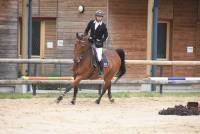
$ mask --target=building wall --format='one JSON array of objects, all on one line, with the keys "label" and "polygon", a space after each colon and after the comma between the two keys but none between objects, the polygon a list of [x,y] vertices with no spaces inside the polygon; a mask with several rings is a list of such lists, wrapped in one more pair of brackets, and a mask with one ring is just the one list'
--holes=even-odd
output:
[{"label": "building wall", "polygon": [[[0,3],[0,58],[17,58],[17,29],[18,11],[18,0],[1,0]],[[0,79],[12,79],[17,77],[17,66],[14,64],[6,64],[2,63],[4,64],[0,64]]]},{"label": "building wall", "polygon": [[[148,1],[146,0],[123,0],[123,2],[120,1],[122,0],[109,0],[109,25],[110,41],[112,48],[123,48],[125,51],[126,55],[126,59],[139,60],[144,60],[146,59],[146,55],[147,33],[147,7]],[[127,73],[125,77],[128,78],[137,78],[144,77],[146,74],[146,66],[142,65],[127,65]]]},{"label": "building wall", "polygon": [[[57,55],[60,56],[64,55],[64,57],[73,58],[73,51],[75,40],[75,33],[78,32],[83,32],[89,21],[89,20],[94,19],[94,14],[97,9],[100,9],[106,12],[105,13],[104,21],[107,22],[107,4],[106,0],[100,0],[96,1],[90,0],[81,0],[83,1],[77,0],[72,0],[74,1],[66,0],[59,0],[58,7],[57,28],[57,39],[65,40],[64,41],[65,48],[57,48],[60,49],[56,52],[60,54]],[[78,6],[81,5],[85,5],[85,12],[82,14],[81,15],[78,11]]]},{"label": "building wall", "polygon": [[[159,7],[159,20],[162,20],[169,21],[171,26],[170,28],[171,30],[170,34],[171,34],[170,45],[170,49],[169,56],[170,54],[169,60],[198,60],[197,55],[196,47],[197,43],[197,22],[198,16],[199,0],[167,0],[169,1],[164,0],[160,0]],[[197,69],[197,67],[187,66],[164,66],[164,75],[167,76],[196,76],[200,75],[196,69]],[[194,52],[192,53],[187,53],[187,48],[188,46],[192,46],[194,48]]]},{"label": "building wall", "polygon": [[[58,5],[58,1],[61,1],[59,0],[32,0],[32,15],[34,16],[38,16],[53,17],[57,16]],[[23,15],[22,14],[22,0],[18,0],[19,2],[19,16]]]},{"label": "building wall", "polygon": [[[197,40],[196,38],[196,45],[195,50],[196,48],[195,52],[196,56],[196,60],[200,60],[200,1],[198,1],[198,6],[197,4],[198,8],[197,20],[197,24],[196,31],[197,31],[196,36]],[[200,66],[196,66],[195,69],[195,76],[200,76]]]},{"label": "building wall", "polygon": [[[172,60],[195,60],[196,58],[195,53],[189,54],[186,51],[188,46],[191,46],[195,48],[196,42],[196,23],[198,10],[197,9],[198,1],[196,0],[175,0],[174,3],[174,11],[173,30],[173,37],[172,56]],[[195,74],[195,67],[188,66],[184,67],[175,67],[174,65],[173,70],[173,75],[178,76],[190,76]]]}]

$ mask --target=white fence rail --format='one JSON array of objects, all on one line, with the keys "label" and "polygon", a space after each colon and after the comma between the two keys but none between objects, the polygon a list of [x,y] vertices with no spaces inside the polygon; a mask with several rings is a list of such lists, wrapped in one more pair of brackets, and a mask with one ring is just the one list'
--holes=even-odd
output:
[{"label": "white fence rail", "polygon": [[[25,64],[29,64],[27,63],[34,64],[69,64],[73,63],[73,60],[71,59],[12,59],[0,58],[0,63]],[[162,80],[164,79],[157,80],[153,80],[149,78],[148,79],[138,80],[120,80],[116,83],[125,84],[199,84],[200,82],[200,80]],[[167,65],[186,66],[195,66],[200,65],[200,61],[168,61],[140,60],[126,60],[127,65],[128,64],[139,65]],[[0,85],[12,85],[31,84],[69,84],[73,82],[73,80],[0,80]],[[81,84],[100,84],[104,82],[101,80],[83,80],[82,82],[81,80]]]},{"label": "white fence rail", "polygon": [[[169,84],[199,84],[200,82],[200,80],[157,80],[145,79],[143,80],[120,80],[116,83],[119,84],[155,84],[160,85],[160,84],[164,85]],[[0,80],[0,85],[21,85],[26,84],[24,85],[35,84],[70,84],[74,81],[72,80]],[[102,84],[103,82],[103,80],[83,80],[82,79],[81,84]],[[114,82],[113,80],[112,82]]]},{"label": "white fence rail", "polygon": [[[169,65],[186,66],[193,66],[200,65],[200,61],[167,61],[151,60],[126,60],[127,65],[128,64],[139,65]],[[0,63],[21,63],[25,64],[30,63],[35,64],[33,63],[44,64],[69,64],[73,63],[73,60],[71,59],[14,59],[0,58]]]}]

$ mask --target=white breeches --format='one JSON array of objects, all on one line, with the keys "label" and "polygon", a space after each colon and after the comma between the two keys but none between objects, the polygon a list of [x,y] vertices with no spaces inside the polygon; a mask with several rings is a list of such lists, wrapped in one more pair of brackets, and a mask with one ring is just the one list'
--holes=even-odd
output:
[{"label": "white breeches", "polygon": [[101,61],[102,57],[103,48],[95,48],[97,53],[97,57],[99,62]]}]

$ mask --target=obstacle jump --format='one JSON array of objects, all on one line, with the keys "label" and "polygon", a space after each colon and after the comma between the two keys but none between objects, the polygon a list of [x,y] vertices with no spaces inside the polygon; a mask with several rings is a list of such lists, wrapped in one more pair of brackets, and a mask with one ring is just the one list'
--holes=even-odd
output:
[{"label": "obstacle jump", "polygon": [[[120,84],[154,84],[158,85],[175,84],[200,84],[200,77],[155,77],[153,78],[148,78],[140,80],[121,80],[117,82]],[[28,85],[33,84],[71,84],[73,81],[73,77],[23,77],[22,79],[12,80],[0,80],[0,85],[20,85],[24,84]],[[74,60],[70,59],[14,59],[0,58],[0,63],[4,63],[21,64],[72,64]],[[125,60],[126,65],[127,64],[138,65],[166,65],[185,66],[195,66],[200,65],[200,61],[166,61],[146,60]],[[103,80],[84,80],[80,82],[82,83],[80,84],[103,84]]]}]

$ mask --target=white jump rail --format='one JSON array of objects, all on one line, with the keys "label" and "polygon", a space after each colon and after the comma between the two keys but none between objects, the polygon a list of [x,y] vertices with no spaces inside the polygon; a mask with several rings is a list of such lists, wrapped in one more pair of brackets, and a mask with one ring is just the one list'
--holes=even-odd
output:
[{"label": "white jump rail", "polygon": [[[29,64],[27,63],[36,64],[69,64],[73,63],[73,60],[71,59],[12,59],[4,58],[0,58],[0,63],[12,63],[12,64],[16,63],[21,64]],[[168,65],[185,66],[195,66],[200,65],[200,61],[167,61],[151,60],[125,60],[126,64],[141,65]]]},{"label": "white jump rail", "polygon": [[[163,84],[163,85],[170,84],[199,84],[200,82],[199,78],[198,80],[152,80],[149,78],[146,79],[140,80],[121,80],[117,81],[117,84],[158,84],[156,85]],[[26,85],[33,84],[70,84],[74,81],[72,80],[0,80],[0,85],[19,85],[28,84]],[[82,79],[81,84],[103,84],[103,80],[83,80]],[[112,83],[114,82],[113,80]]]}]

